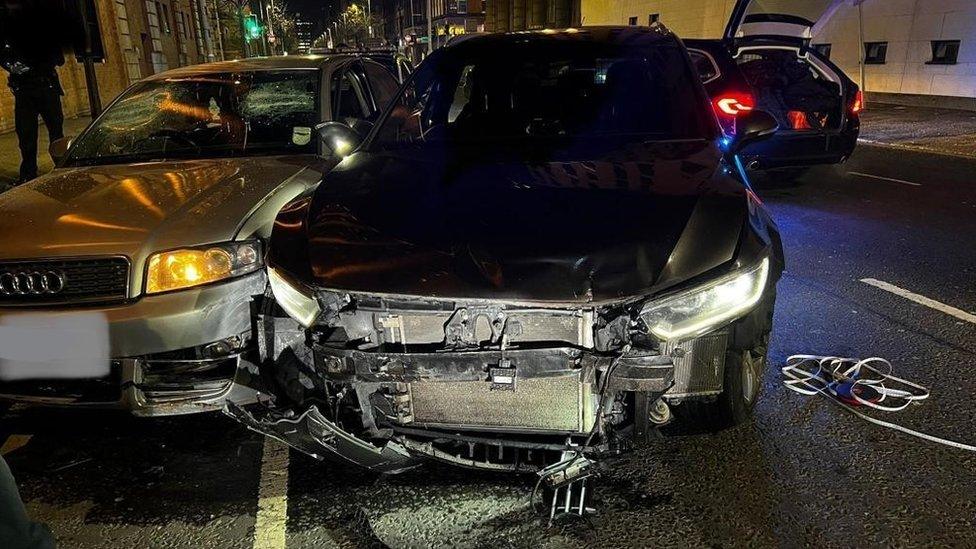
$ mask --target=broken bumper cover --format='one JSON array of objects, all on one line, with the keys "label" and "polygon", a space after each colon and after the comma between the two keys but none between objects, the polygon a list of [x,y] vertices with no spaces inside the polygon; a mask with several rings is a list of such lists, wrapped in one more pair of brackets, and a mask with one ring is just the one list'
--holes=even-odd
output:
[{"label": "broken bumper cover", "polygon": [[[250,382],[242,380],[243,369],[238,368],[238,372],[231,377],[202,383],[161,386],[150,386],[145,383],[145,363],[135,359],[113,360],[113,374],[107,378],[46,383],[42,381],[31,382],[31,387],[18,393],[8,392],[24,382],[0,385],[0,400],[34,406],[92,409],[110,409],[128,411],[134,415],[146,417],[180,415],[220,410],[229,401],[244,404],[257,402],[258,392],[250,386]],[[43,388],[50,388],[43,393],[50,393],[52,388],[58,394],[42,394]]]},{"label": "broken bumper cover", "polygon": [[276,438],[318,459],[332,458],[350,462],[374,471],[392,473],[411,467],[426,458],[462,466],[499,471],[533,471],[527,464],[509,464],[477,458],[449,453],[437,447],[445,442],[494,448],[491,453],[510,457],[513,452],[538,451],[562,452],[572,436],[579,444],[599,420],[600,396],[595,392],[597,372],[615,366],[610,378],[613,391],[638,391],[659,396],[672,387],[674,366],[669,358],[656,353],[631,353],[616,358],[569,347],[433,353],[376,353],[315,347],[316,369],[323,379],[334,384],[351,384],[361,396],[360,405],[375,411],[365,414],[376,419],[377,399],[387,398],[389,390],[406,388],[407,400],[398,400],[410,410],[405,414],[375,424],[374,436],[364,439],[344,429],[323,415],[317,406],[304,404],[292,409],[255,406],[246,408],[228,402],[225,413],[254,431]]},{"label": "broken bumper cover", "polygon": [[[82,338],[101,350],[102,358],[87,361],[105,364],[82,372],[77,371],[71,349],[56,353],[44,352],[33,358],[31,349],[20,348],[14,357],[0,349],[0,400],[43,406],[120,409],[142,416],[174,415],[219,410],[229,400],[241,403],[255,402],[257,394],[249,385],[256,372],[244,357],[244,348],[231,349],[208,358],[189,359],[181,354],[237,341],[243,346],[252,333],[251,308],[254,296],[263,294],[266,284],[266,274],[259,272],[221,284],[145,297],[128,304],[55,310],[10,308],[0,309],[0,330],[16,328],[18,335],[27,332],[38,347],[57,338],[56,326],[83,326]],[[44,371],[57,373],[32,380],[32,366],[42,362]]]},{"label": "broken bumper cover", "polygon": [[305,412],[293,417],[286,417],[267,409],[261,417],[228,401],[225,413],[250,429],[283,442],[317,459],[329,458],[343,460],[377,472],[394,473],[418,465],[418,460],[410,455],[401,445],[394,441],[389,441],[379,448],[344,431],[323,416],[313,404]]}]

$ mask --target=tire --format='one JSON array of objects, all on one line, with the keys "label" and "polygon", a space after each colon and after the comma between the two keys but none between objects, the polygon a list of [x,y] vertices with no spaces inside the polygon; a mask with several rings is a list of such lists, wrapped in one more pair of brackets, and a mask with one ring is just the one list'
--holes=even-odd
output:
[{"label": "tire", "polygon": [[690,401],[677,406],[676,415],[682,423],[696,431],[714,432],[735,426],[750,419],[762,384],[763,375],[766,369],[766,346],[743,350],[729,349],[726,354],[724,367],[723,390],[714,401]]}]

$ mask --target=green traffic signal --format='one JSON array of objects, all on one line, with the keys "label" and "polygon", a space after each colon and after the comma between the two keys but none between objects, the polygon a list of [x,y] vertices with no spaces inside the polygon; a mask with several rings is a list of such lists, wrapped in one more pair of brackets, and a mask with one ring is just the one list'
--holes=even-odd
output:
[{"label": "green traffic signal", "polygon": [[264,34],[264,28],[258,20],[257,15],[253,14],[250,14],[244,17],[244,27],[245,33],[248,39],[258,39]]}]

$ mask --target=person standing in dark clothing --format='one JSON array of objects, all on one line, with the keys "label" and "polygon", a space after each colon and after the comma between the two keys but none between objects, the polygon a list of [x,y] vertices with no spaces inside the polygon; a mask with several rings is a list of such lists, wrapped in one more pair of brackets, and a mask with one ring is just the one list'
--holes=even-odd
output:
[{"label": "person standing in dark clothing", "polygon": [[12,549],[54,549],[55,544],[51,531],[46,525],[31,521],[28,517],[12,474],[4,459],[0,455],[0,547]]},{"label": "person standing in dark clothing", "polygon": [[[25,182],[38,176],[37,160],[38,116],[43,120],[48,132],[49,142],[63,137],[63,114],[61,100],[63,93],[56,69],[65,63],[63,48],[44,31],[45,11],[43,2],[26,0],[22,3],[8,1],[0,13],[0,66],[8,72],[8,84],[13,93],[15,102],[14,110],[15,128],[22,157],[18,182]],[[47,20],[54,19],[48,11]]]}]

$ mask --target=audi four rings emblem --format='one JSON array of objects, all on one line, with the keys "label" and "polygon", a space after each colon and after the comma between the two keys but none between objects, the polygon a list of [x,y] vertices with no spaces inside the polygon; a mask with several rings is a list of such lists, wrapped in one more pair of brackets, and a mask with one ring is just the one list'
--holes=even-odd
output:
[{"label": "audi four rings emblem", "polygon": [[40,271],[0,271],[0,295],[8,296],[23,295],[52,295],[60,293],[65,288],[65,276],[63,272],[51,270],[42,270]]}]

